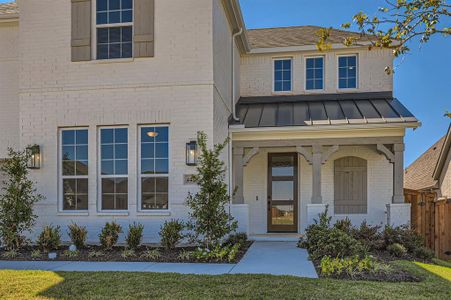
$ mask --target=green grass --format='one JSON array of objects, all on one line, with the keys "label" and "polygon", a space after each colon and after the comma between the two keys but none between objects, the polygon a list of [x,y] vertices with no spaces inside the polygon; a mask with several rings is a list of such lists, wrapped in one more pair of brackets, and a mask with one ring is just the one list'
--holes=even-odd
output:
[{"label": "green grass", "polygon": [[289,277],[280,277],[261,275],[241,275],[207,276],[143,273],[75,273],[32,271],[0,271],[0,299],[132,299],[136,298],[191,299],[222,299],[226,298],[269,299],[441,299],[451,299],[451,285],[449,281],[413,263],[403,261],[396,264],[425,279],[418,283],[393,283],[344,281],[323,279],[318,280]]}]

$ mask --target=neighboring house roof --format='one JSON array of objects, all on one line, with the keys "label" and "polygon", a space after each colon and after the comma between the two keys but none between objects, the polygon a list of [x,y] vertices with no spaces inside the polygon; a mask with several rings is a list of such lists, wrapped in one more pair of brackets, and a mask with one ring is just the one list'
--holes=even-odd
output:
[{"label": "neighboring house roof", "polygon": [[404,188],[412,190],[422,190],[431,188],[435,188],[437,184],[437,180],[433,179],[433,173],[439,159],[440,154],[442,150],[446,136],[438,141],[424,153],[414,162],[405,170],[404,179]]},{"label": "neighboring house roof", "polygon": [[451,123],[450,125],[447,134],[444,138],[443,146],[440,152],[440,154],[436,165],[433,173],[433,177],[436,181],[437,180],[439,179],[445,167],[446,160],[451,149]]},{"label": "neighboring house roof", "polygon": [[237,105],[237,110],[241,124],[246,128],[269,127],[298,126],[323,125],[375,124],[400,123],[404,123],[413,127],[417,127],[418,121],[397,99],[393,97],[391,92],[374,92],[370,93],[329,94],[315,95],[277,96],[259,97],[241,97]]},{"label": "neighboring house roof", "polygon": [[[319,38],[318,31],[324,27],[314,26],[296,26],[292,27],[288,27],[270,28],[247,30],[247,34],[251,49],[260,48],[273,48],[297,46],[317,45]],[[342,44],[347,36],[359,39],[366,39],[359,33],[335,29],[330,29],[330,35],[327,42],[333,44]],[[367,42],[368,38],[366,38]]]},{"label": "neighboring house roof", "polygon": [[0,18],[6,18],[13,17],[17,17],[19,13],[17,2],[11,2],[9,3],[1,3],[0,6]]}]

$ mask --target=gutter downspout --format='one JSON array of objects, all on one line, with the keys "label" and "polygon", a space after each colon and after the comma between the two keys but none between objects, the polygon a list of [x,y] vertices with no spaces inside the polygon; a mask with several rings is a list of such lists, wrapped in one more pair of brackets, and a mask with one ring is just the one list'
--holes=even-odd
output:
[{"label": "gutter downspout", "polygon": [[[232,79],[231,83],[232,89],[231,99],[232,111],[232,117],[234,121],[239,121],[239,119],[236,115],[235,96],[235,42],[236,38],[244,32],[242,27],[238,32],[232,35],[231,48],[231,61]],[[228,139],[229,137],[228,154],[229,186],[229,216],[232,217],[231,209],[233,202],[233,192],[234,188],[232,187],[233,183],[232,174],[233,174],[232,165],[233,167],[232,161],[233,157],[232,150],[232,135],[229,129]]]}]

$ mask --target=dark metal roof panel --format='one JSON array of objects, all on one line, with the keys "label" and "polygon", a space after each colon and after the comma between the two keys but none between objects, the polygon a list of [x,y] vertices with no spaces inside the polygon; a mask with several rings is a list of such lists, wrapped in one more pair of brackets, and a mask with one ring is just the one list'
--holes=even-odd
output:
[{"label": "dark metal roof panel", "polygon": [[329,94],[325,96],[326,100],[321,101],[321,95],[312,95],[291,97],[289,101],[281,101],[281,97],[263,97],[261,102],[258,102],[258,97],[240,99],[238,105],[238,114],[241,122],[246,128],[320,125],[354,124],[381,123],[418,122],[418,121],[409,110],[396,99],[391,97],[386,93],[361,93],[357,94],[341,94],[335,95]]}]

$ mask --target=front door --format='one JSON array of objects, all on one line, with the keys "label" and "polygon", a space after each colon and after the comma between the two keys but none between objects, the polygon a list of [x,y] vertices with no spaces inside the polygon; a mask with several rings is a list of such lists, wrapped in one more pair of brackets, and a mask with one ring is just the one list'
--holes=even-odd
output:
[{"label": "front door", "polygon": [[268,232],[297,232],[298,216],[298,155],[295,153],[270,153],[268,156]]}]

